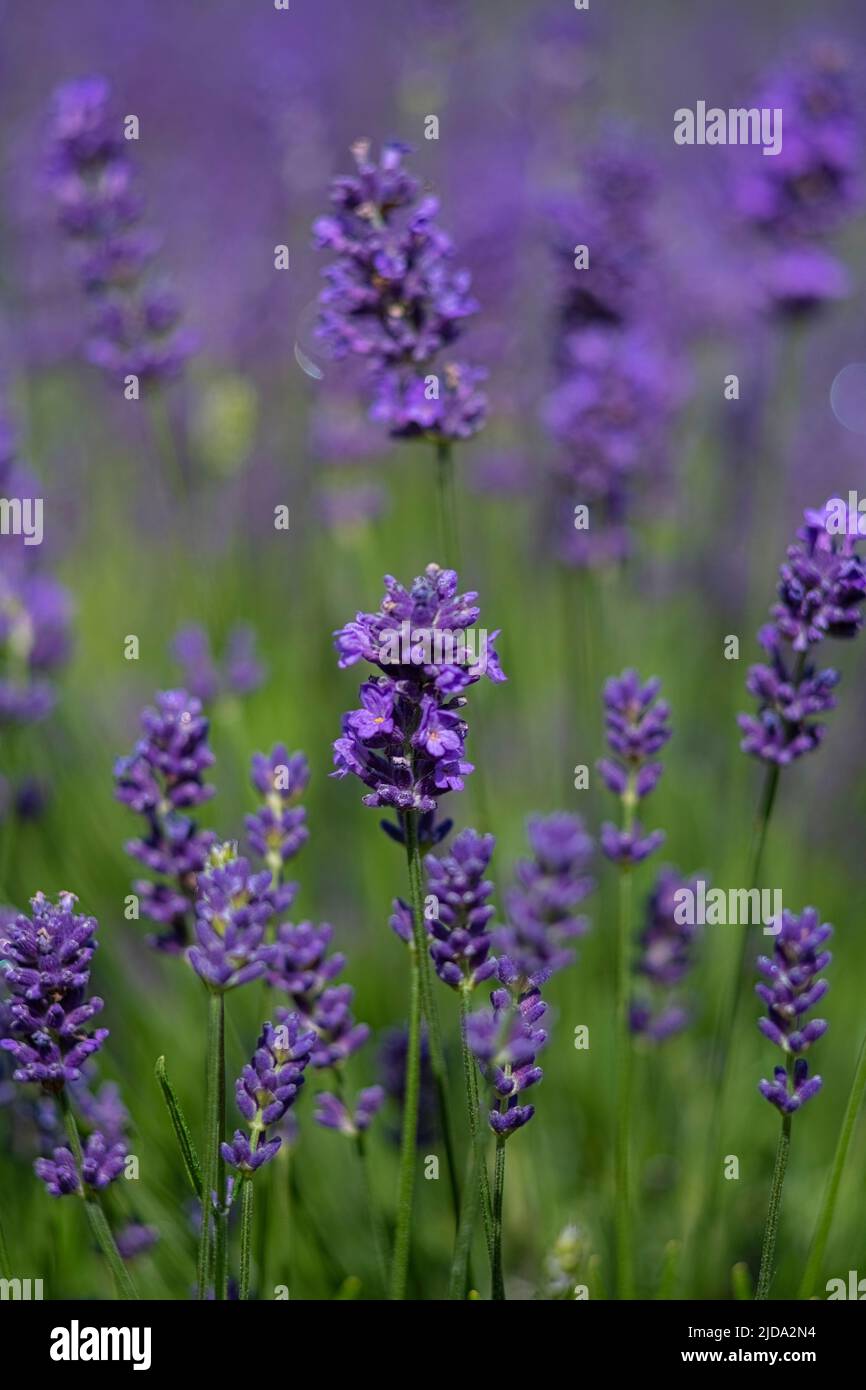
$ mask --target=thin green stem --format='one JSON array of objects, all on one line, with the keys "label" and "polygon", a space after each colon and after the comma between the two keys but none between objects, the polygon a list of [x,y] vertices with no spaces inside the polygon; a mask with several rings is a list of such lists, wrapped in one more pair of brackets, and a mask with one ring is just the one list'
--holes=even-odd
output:
[{"label": "thin green stem", "polygon": [[866,1090],[866,1037],[864,1037],[855,1070],[854,1078],[846,1107],[831,1169],[827,1179],[800,1290],[800,1298],[807,1299],[811,1297],[820,1272],[832,1223],[841,1180],[861,1104]]},{"label": "thin green stem", "polygon": [[460,1003],[460,1024],[463,1068],[471,1142],[474,1159],[473,1168],[473,1180],[477,1183],[481,1202],[485,1236],[492,1271],[493,1257],[493,1231],[492,1206],[488,1171],[484,1152],[482,1128],[479,1122],[479,1092],[475,1062],[468,1044],[466,1026],[468,1014],[468,991],[462,988],[459,993]]},{"label": "thin green stem", "polygon": [[493,1252],[491,1288],[491,1297],[493,1301],[504,1301],[506,1297],[504,1284],[502,1260],[503,1207],[505,1176],[505,1137],[498,1134],[496,1143],[494,1174],[493,1211]]},{"label": "thin green stem", "polygon": [[449,1281],[448,1297],[449,1301],[463,1301],[473,1284],[470,1266],[471,1249],[480,1192],[480,1185],[476,1178],[477,1152],[470,1147],[467,1164],[467,1178],[459,1228],[456,1238]]},{"label": "thin green stem", "polygon": [[631,975],[631,910],[632,878],[630,866],[626,865],[620,869],[616,1007],[618,1046],[618,1069],[615,1174],[616,1243],[619,1299],[634,1298],[634,1284],[631,1230],[631,1187],[630,1128],[633,1082],[633,1048],[629,1024]]},{"label": "thin green stem", "polygon": [[792,1116],[789,1112],[783,1116],[776,1156],[762,1250],[759,1278],[755,1295],[756,1302],[768,1300],[774,1270],[775,1250],[781,1209],[783,1189],[790,1147],[791,1125]]},{"label": "thin green stem", "polygon": [[239,1297],[240,1301],[248,1301],[249,1297],[253,1232],[254,1189],[252,1177],[246,1174],[241,1182],[241,1220]]},{"label": "thin green stem", "polygon": [[395,1300],[402,1300],[406,1293],[415,1176],[420,1075],[421,1001],[418,935],[416,916],[413,912],[413,940],[409,943],[410,963],[410,981],[408,1034],[398,1189],[397,1213],[391,1272],[390,1297]]},{"label": "thin green stem", "polygon": [[[225,1017],[223,994],[210,992],[208,996],[208,1019],[204,1158],[202,1172],[202,1220],[198,1264],[198,1299],[207,1299],[211,1249],[214,1253],[214,1296],[218,1300],[222,1297],[225,1274],[225,1218],[220,1215],[224,1192],[224,1165],[220,1152],[224,1127],[225,1099]],[[212,1211],[215,1196],[218,1212]]]},{"label": "thin green stem", "polygon": [[459,1228],[460,1210],[460,1188],[449,1114],[447,1076],[437,1004],[433,995],[427,933],[424,918],[424,886],[418,832],[418,814],[410,811],[404,817],[404,825],[412,907],[414,939],[418,955],[419,984],[422,1012],[427,1028],[430,1062],[437,1098],[439,1118],[454,1215],[455,1231]]},{"label": "thin green stem", "polygon": [[[101,1200],[101,1195],[85,1186],[82,1178],[83,1200],[92,1232],[111,1270],[120,1298],[126,1301],[138,1300],[136,1288],[116,1246]],[[66,1131],[79,1175],[83,1175],[83,1153],[77,1124],[65,1086],[60,1095],[60,1105]]]}]

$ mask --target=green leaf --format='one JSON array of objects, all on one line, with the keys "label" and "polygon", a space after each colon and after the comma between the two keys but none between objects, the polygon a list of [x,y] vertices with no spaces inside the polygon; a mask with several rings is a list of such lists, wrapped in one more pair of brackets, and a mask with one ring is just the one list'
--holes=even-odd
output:
[{"label": "green leaf", "polygon": [[184,1163],[185,1170],[194,1193],[200,1200],[202,1195],[202,1183],[201,1168],[192,1137],[175,1092],[167,1075],[165,1057],[160,1057],[156,1063],[155,1074],[165,1100]]}]

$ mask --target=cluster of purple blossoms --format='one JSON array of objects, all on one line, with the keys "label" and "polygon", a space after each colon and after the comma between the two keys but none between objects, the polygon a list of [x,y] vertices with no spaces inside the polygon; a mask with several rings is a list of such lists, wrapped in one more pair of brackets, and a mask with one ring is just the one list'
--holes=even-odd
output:
[{"label": "cluster of purple blossoms", "polygon": [[769,764],[784,766],[819,746],[826,728],[814,718],[836,707],[834,690],[841,677],[833,668],[819,669],[809,659],[811,651],[827,637],[850,638],[856,636],[863,622],[862,605],[866,597],[866,565],[856,549],[860,516],[834,500],[822,512],[808,511],[780,571],[778,601],[771,611],[772,622],[761,629],[758,640],[768,655],[768,662],[750,667],[746,687],[759,703],[757,715],[740,715],[737,720],[744,735],[740,748]]},{"label": "cluster of purple blossoms", "polygon": [[546,1005],[540,997],[539,981],[526,979],[516,965],[505,956],[496,963],[499,986],[491,992],[491,1008],[468,1015],[466,1026],[467,1041],[485,1080],[493,1090],[493,1107],[489,1113],[489,1126],[498,1138],[504,1140],[528,1122],[534,1114],[534,1105],[522,1103],[523,1093],[542,1079],[543,1071],[536,1063],[536,1056],[547,1041],[547,1032],[537,1026],[546,1011]]},{"label": "cluster of purple blossoms", "polygon": [[457,594],[457,573],[431,563],[407,590],[389,575],[385,579],[385,596],[377,613],[361,613],[335,635],[341,669],[365,659],[384,672],[360,686],[361,708],[344,715],[341,737],[334,742],[335,778],[354,774],[371,790],[362,799],[370,807],[390,806],[401,812],[435,812],[440,797],[450,790],[463,790],[463,778],[474,769],[464,756],[467,727],[460,713],[466,702],[464,691],[484,674],[495,683],[505,680],[491,636],[470,630],[480,615],[475,593]]},{"label": "cluster of purple blossoms", "polygon": [[689,1012],[677,998],[675,993],[694,965],[693,954],[697,933],[694,923],[682,922],[676,896],[684,890],[696,892],[695,880],[687,880],[673,867],[662,867],[647,901],[645,925],[639,936],[639,954],[634,967],[638,976],[650,985],[653,996],[648,999],[639,992],[631,1001],[629,1021],[631,1032],[658,1044],[682,1030],[689,1024]]},{"label": "cluster of purple blossoms", "polygon": [[95,949],[96,919],[75,913],[76,895],[61,892],[55,905],[41,892],[31,900],[32,918],[22,914],[0,926],[0,957],[4,962],[4,981],[10,995],[7,1012],[8,1035],[0,1039],[0,1045],[15,1061],[14,1081],[37,1083],[50,1093],[57,1093],[68,1083],[77,1081],[87,1058],[100,1049],[109,1031],[103,1027],[88,1032],[87,1025],[101,1010],[104,1002],[98,997],[87,998],[91,964]]},{"label": "cluster of purple blossoms", "polygon": [[386,1097],[383,1087],[376,1085],[359,1091],[353,1112],[341,1097],[328,1092],[318,1094],[316,1098],[316,1111],[314,1117],[317,1123],[326,1128],[334,1129],[349,1138],[357,1138],[368,1130],[372,1122],[384,1103]]},{"label": "cluster of purple blossoms", "polygon": [[61,227],[75,249],[78,275],[91,308],[87,357],[113,377],[137,376],[142,383],[156,385],[178,375],[195,345],[191,335],[179,327],[181,312],[177,298],[163,286],[152,282],[149,272],[160,245],[159,237],[141,229],[142,201],[136,186],[136,174],[118,118],[110,112],[110,84],[99,76],[73,81],[57,89],[53,104],[48,173]]},{"label": "cluster of purple blossoms", "polygon": [[515,867],[516,883],[506,897],[508,925],[496,932],[495,940],[526,978],[549,975],[573,963],[576,954],[567,943],[584,935],[590,926],[588,920],[574,910],[594,889],[594,880],[586,871],[595,846],[579,816],[566,813],[555,813],[548,816],[532,816],[527,823],[527,836],[533,857],[519,861]]},{"label": "cluster of purple blossoms", "polygon": [[285,909],[294,897],[294,885],[273,886],[269,868],[254,874],[247,860],[238,856],[235,845],[229,843],[211,850],[206,866],[198,875],[195,905],[195,940],[188,950],[189,963],[210,990],[222,993],[265,975],[274,958],[275,948],[267,939],[267,928],[274,916]]},{"label": "cluster of purple blossoms", "polygon": [[857,210],[862,200],[862,133],[852,61],[842,44],[824,39],[770,75],[753,106],[783,113],[783,138],[772,158],[761,158],[757,147],[738,148],[734,195],[739,214],[767,244],[768,257],[763,276],[770,305],[783,314],[801,314],[846,295],[850,286],[845,268],[823,245],[824,239],[840,228]]},{"label": "cluster of purple blossoms", "polygon": [[[364,1046],[371,1033],[368,1025],[355,1022],[352,1010],[354,991],[351,985],[333,983],[345,967],[346,959],[343,953],[328,954],[334,930],[327,922],[318,925],[308,922],[294,924],[286,922],[278,927],[275,941],[268,951],[267,981],[272,987],[290,996],[293,1008],[315,1034],[311,1054],[311,1064],[315,1069],[337,1068]],[[286,1011],[277,1009],[277,1017],[281,1019]]]},{"label": "cluster of purple blossoms", "polygon": [[42,545],[29,542],[37,537],[36,510],[42,508],[42,489],[34,477],[16,461],[13,435],[0,416],[0,491],[19,527],[0,541],[0,729],[43,720],[52,710],[56,696],[51,676],[68,658],[70,643],[71,602],[67,591],[46,571]]},{"label": "cluster of purple blossoms", "polygon": [[203,781],[205,773],[215,760],[208,744],[209,722],[202,712],[201,702],[182,689],[158,693],[155,707],[147,707],[141,717],[143,735],[130,756],[119,759],[115,767],[116,798],[146,819],[147,834],[127,842],[126,851],[160,877],[160,881],[139,880],[134,885],[144,915],[170,929],[152,941],[157,947],[179,954],[189,942],[189,915],[195,901],[197,875],[201,872],[216,838],[213,832],[201,830],[186,812],[211,798],[215,789]]},{"label": "cluster of purple blossoms", "polygon": [[[425,860],[428,902],[433,899],[431,910],[425,912],[426,929],[431,940],[430,955],[439,978],[453,989],[470,991],[494,973],[497,961],[489,954],[493,939],[488,927],[496,911],[489,901],[494,885],[486,878],[496,839],[467,828],[456,837],[449,853],[440,857],[428,855]],[[412,909],[404,900],[394,901],[390,924],[397,935],[408,944],[413,940]]]},{"label": "cluster of purple blossoms", "polygon": [[485,373],[453,357],[450,351],[461,334],[464,320],[477,311],[467,271],[455,269],[453,244],[437,223],[438,201],[432,196],[420,196],[421,184],[402,167],[408,147],[394,142],[384,146],[377,164],[371,157],[369,141],[361,140],[352,147],[357,172],[333,180],[331,191],[332,212],[315,221],[315,246],[333,252],[335,258],[323,273],[327,284],[320,294],[319,335],[338,360],[354,354],[370,363],[373,387],[372,418],[387,425],[393,437],[420,435],[439,441],[468,438],[484,424],[486,400],[478,385]]},{"label": "cluster of purple blossoms", "polygon": [[183,687],[204,705],[208,705],[221,696],[245,696],[257,690],[265,679],[265,669],[256,655],[256,639],[254,630],[246,624],[238,624],[229,632],[223,662],[216,662],[207,632],[201,626],[191,625],[180,630],[172,642],[171,653],[181,667]]},{"label": "cluster of purple blossoms", "polygon": [[773,957],[758,957],[757,965],[764,979],[756,985],[756,992],[767,1007],[767,1015],[757,1020],[761,1032],[794,1062],[790,1072],[783,1066],[775,1067],[773,1081],[762,1080],[759,1084],[760,1093],[784,1114],[797,1110],[822,1088],[821,1076],[808,1076],[808,1065],[802,1054],[827,1031],[828,1023],[821,1018],[804,1022],[804,1015],[827,993],[827,980],[818,977],[831,960],[831,953],[823,948],[832,933],[832,926],[822,923],[816,909],[805,908],[799,918],[783,910],[780,928],[775,938]]},{"label": "cluster of purple blossoms", "polygon": [[309,837],[305,808],[297,804],[309,784],[310,772],[306,758],[300,751],[289,755],[285,745],[275,745],[268,755],[258,753],[253,756],[251,766],[251,783],[263,800],[257,812],[245,816],[247,839],[254,853],[265,860],[276,883],[279,879],[286,864],[298,853]]},{"label": "cluster of purple blossoms", "polygon": [[267,1130],[281,1123],[296,1100],[305,1080],[304,1071],[310,1061],[315,1035],[296,1014],[287,1014],[278,1024],[265,1023],[251,1062],[246,1065],[236,1083],[236,1104],[249,1128],[249,1133],[236,1129],[231,1143],[223,1143],[221,1149],[223,1160],[243,1176],[249,1176],[274,1157],[282,1144],[279,1136],[268,1138]]},{"label": "cluster of purple blossoms", "polygon": [[633,815],[637,805],[654,790],[662,774],[663,765],[654,758],[671,737],[668,705],[657,697],[661,683],[657,677],[643,683],[635,670],[626,670],[620,677],[608,679],[604,689],[605,720],[607,739],[612,756],[598,760],[597,768],[607,788],[622,800],[625,824],[619,828],[610,823],[603,824],[601,835],[601,847],[607,858],[621,865],[631,865],[646,859],[664,842],[664,831],[658,830],[645,834]]},{"label": "cluster of purple blossoms", "polygon": [[[102,1190],[121,1175],[127,1153],[126,1131],[129,1118],[114,1085],[106,1084],[95,1094],[88,1089],[87,1060],[100,1050],[108,1034],[107,1028],[88,1029],[90,1022],[104,1007],[100,997],[87,997],[97,926],[95,918],[75,913],[76,895],[62,892],[54,904],[39,892],[31,901],[32,915],[6,916],[0,926],[0,956],[4,963],[4,981],[10,997],[3,1010],[0,1048],[10,1053],[15,1065],[13,1080],[21,1084],[34,1083],[54,1098],[67,1088],[89,1131],[84,1139],[80,1172],[71,1149],[61,1145],[34,1163],[35,1172],[53,1196],[78,1195],[85,1189]],[[44,1116],[41,1126],[46,1134],[54,1130],[54,1116]]]},{"label": "cluster of purple blossoms", "polygon": [[658,339],[651,289],[654,249],[647,214],[655,181],[651,167],[618,139],[598,151],[587,163],[583,196],[555,208],[553,243],[560,269],[554,357],[556,385],[542,407],[542,421],[558,448],[553,478],[554,541],[561,560],[576,567],[601,566],[621,561],[630,551],[628,521],[635,491],[644,475],[663,466],[670,423],[677,396],[671,354]]}]

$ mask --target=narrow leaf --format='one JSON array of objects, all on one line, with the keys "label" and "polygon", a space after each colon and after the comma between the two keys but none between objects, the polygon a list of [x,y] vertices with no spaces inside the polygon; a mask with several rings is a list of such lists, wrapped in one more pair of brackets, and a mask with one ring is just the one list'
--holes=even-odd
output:
[{"label": "narrow leaf", "polygon": [[171,1120],[181,1153],[186,1173],[194,1193],[200,1200],[202,1195],[202,1180],[200,1164],[191,1134],[176,1094],[167,1075],[165,1058],[161,1057],[157,1060],[155,1071]]}]

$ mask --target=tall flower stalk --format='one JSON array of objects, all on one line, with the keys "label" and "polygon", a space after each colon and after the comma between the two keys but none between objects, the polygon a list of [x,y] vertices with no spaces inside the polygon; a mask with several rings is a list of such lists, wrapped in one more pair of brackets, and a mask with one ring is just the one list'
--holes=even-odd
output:
[{"label": "tall flower stalk", "polygon": [[598,770],[607,788],[621,799],[621,827],[606,822],[601,833],[602,851],[619,869],[619,917],[616,980],[616,1008],[618,1051],[616,1170],[616,1236],[619,1297],[626,1300],[634,1297],[634,1277],[631,1229],[632,1187],[630,1141],[633,1077],[633,1054],[631,1024],[632,869],[648,857],[665,841],[662,830],[645,833],[635,815],[637,806],[656,787],[664,768],[653,758],[671,737],[668,706],[657,698],[661,682],[654,678],[644,684],[634,670],[627,670],[620,678],[612,678],[605,684],[604,699],[607,740],[612,756],[599,761]]},{"label": "tall flower stalk", "polygon": [[804,1054],[824,1033],[829,1025],[821,1018],[805,1022],[805,1015],[825,995],[829,984],[819,975],[832,958],[824,948],[833,928],[821,923],[817,910],[806,907],[799,918],[786,910],[778,922],[773,957],[758,957],[758,967],[764,979],[755,986],[768,1011],[757,1023],[763,1034],[784,1052],[785,1064],[775,1067],[772,1081],[763,1080],[758,1084],[761,1093],[782,1115],[755,1299],[768,1300],[774,1272],[775,1254],[784,1183],[791,1142],[792,1116],[822,1088],[821,1076],[811,1076]]},{"label": "tall flower stalk", "polygon": [[439,1096],[443,1138],[455,1187],[457,1170],[450,1150],[446,1076],[437,1009],[431,988],[423,905],[422,835],[431,844],[442,838],[434,822],[440,796],[463,789],[465,776],[474,770],[464,755],[468,727],[462,717],[467,689],[485,674],[496,683],[505,679],[491,640],[483,633],[483,656],[471,630],[480,615],[475,593],[457,594],[457,574],[432,563],[407,591],[388,575],[383,603],[377,613],[361,613],[335,635],[341,668],[366,660],[381,673],[361,686],[362,707],[344,716],[342,736],[334,744],[335,777],[354,775],[368,788],[363,804],[396,809],[399,824],[388,832],[406,848],[411,905],[409,1031],[397,1219],[391,1285],[392,1298],[405,1296],[415,1172],[420,1071],[422,1014],[427,1023],[432,1068]]}]

